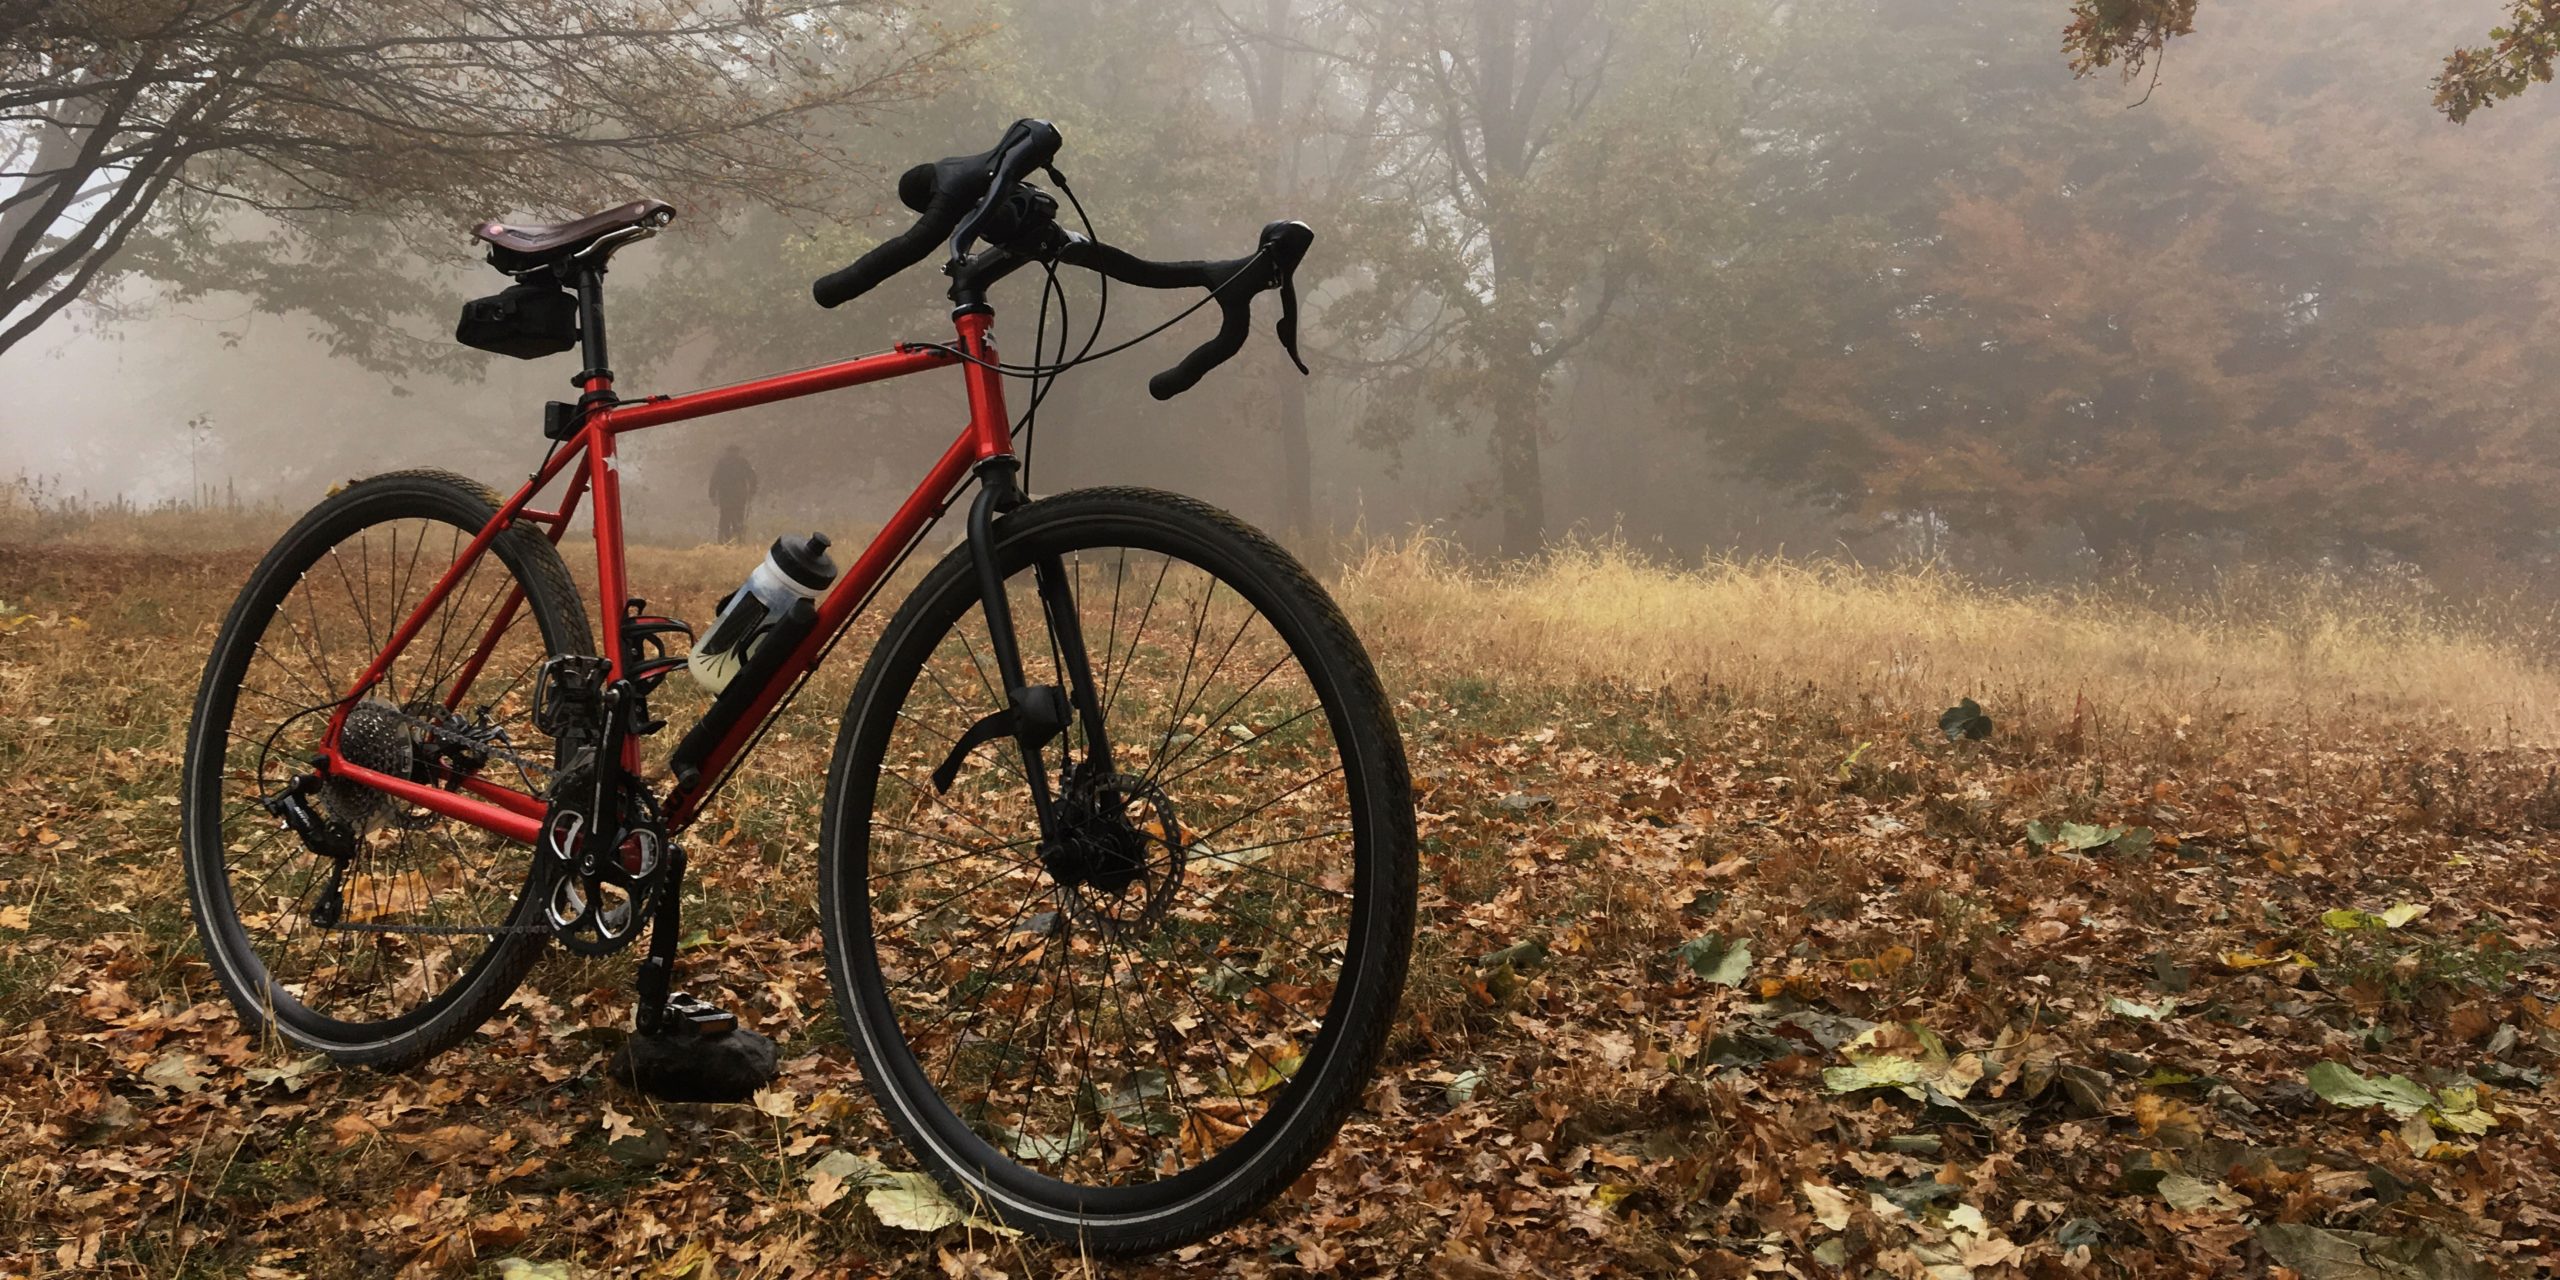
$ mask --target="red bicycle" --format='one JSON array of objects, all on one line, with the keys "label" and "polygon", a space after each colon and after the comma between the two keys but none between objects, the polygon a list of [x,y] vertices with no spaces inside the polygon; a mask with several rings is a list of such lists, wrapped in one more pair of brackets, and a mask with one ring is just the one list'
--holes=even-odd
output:
[{"label": "red bicycle", "polygon": [[[612,253],[666,225],[674,211],[647,200],[559,226],[478,229],[512,287],[466,308],[461,339],[518,357],[581,349],[580,398],[545,406],[550,452],[511,498],[442,471],[401,471],[346,485],[301,519],[264,558],[228,613],[196,702],[183,791],[184,856],[195,920],[211,966],[247,1025],[346,1064],[405,1069],[455,1045],[499,1008],[549,942],[606,955],[650,934],[636,981],[635,1042],[732,1022],[671,989],[687,855],[681,839],[776,714],[972,479],[966,539],[925,574],[880,635],[843,716],[825,792],[817,890],[836,1005],[869,1088],[920,1161],[963,1201],[1033,1233],[1121,1253],[1195,1240],[1257,1210],[1330,1143],[1373,1069],[1403,986],[1415,909],[1415,834],[1407,766],[1388,701],[1355,634],[1320,585],[1280,547],[1219,509],[1165,492],[1111,487],[1026,498],[1001,379],[1031,375],[1034,409],[1048,379],[1098,353],[1016,367],[998,359],[986,290],[1018,268],[1079,266],[1142,288],[1203,287],[1224,313],[1219,335],[1151,385],[1160,400],[1186,389],[1242,345],[1254,295],[1281,292],[1280,337],[1295,358],[1293,271],[1313,237],[1301,223],[1271,223],[1251,255],[1215,262],[1148,262],[1062,228],[1036,170],[1072,202],[1046,122],[1019,121],[991,151],[915,167],[899,184],[917,224],[814,286],[820,304],[840,305],[946,245],[956,337],[681,396],[618,397],[607,351],[601,284]],[[962,372],[970,421],[858,559],[836,576],[821,539],[776,550],[795,586],[726,642],[726,684],[659,766],[643,767],[652,692],[721,634],[745,589],[702,641],[629,594],[614,450],[626,432],[942,368]],[[583,501],[592,517],[600,598],[593,620],[557,548]]]}]

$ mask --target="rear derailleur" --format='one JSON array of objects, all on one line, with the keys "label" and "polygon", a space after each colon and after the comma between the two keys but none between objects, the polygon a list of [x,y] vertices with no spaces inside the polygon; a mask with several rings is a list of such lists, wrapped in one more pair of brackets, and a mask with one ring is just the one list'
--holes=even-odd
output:
[{"label": "rear derailleur", "polygon": [[[415,700],[403,706],[376,695],[350,705],[338,729],[338,752],[349,762],[415,783],[458,791],[497,758],[523,768],[530,762],[514,751],[503,727],[491,722],[485,706],[472,718],[430,701]],[[328,756],[313,756],[309,771],[292,776],[276,792],[260,797],[260,804],[312,853],[329,861],[330,875],[309,909],[310,923],[321,929],[341,928],[344,908],[341,886],[353,861],[364,849],[368,833],[383,829],[416,829],[433,822],[433,815],[404,805],[383,792],[331,774]]]}]

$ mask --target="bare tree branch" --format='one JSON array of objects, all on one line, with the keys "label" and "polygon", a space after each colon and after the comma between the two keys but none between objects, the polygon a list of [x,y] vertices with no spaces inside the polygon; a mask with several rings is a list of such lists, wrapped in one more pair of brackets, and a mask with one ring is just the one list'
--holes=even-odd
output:
[{"label": "bare tree branch", "polygon": [[139,235],[175,235],[237,207],[283,222],[357,210],[449,225],[493,214],[595,207],[643,191],[681,201],[813,208],[815,185],[839,164],[834,131],[849,117],[920,93],[951,51],[977,34],[944,30],[890,0],[342,0],[0,0],[0,191],[0,312],[13,342],[118,268],[111,260]]}]

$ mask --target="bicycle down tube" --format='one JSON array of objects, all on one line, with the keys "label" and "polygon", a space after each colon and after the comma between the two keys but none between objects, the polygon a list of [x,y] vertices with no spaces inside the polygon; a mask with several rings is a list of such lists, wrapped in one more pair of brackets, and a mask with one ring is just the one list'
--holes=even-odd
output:
[{"label": "bicycle down tube", "polygon": [[[629,432],[957,365],[964,371],[970,421],[818,605],[818,621],[701,763],[700,778],[717,780],[759,731],[780,700],[817,661],[929,524],[943,512],[982,463],[1012,454],[1011,435],[987,313],[966,309],[954,319],[962,358],[943,346],[902,343],[889,351],[731,385],[597,406],[574,436],[510,497],[418,603],[334,710],[323,748],[329,772],[421,808],[529,845],[537,842],[547,801],[474,775],[452,790],[374,770],[345,759],[337,738],[350,707],[380,680],[499,534],[521,519],[547,526],[546,536],[555,543],[564,534],[582,494],[591,498],[598,568],[601,653],[613,678],[623,677],[622,622],[627,589],[615,437]],[[457,706],[497,639],[515,619],[517,601],[509,600],[458,672],[448,704]],[[680,787],[669,799],[666,829],[680,830],[696,816],[705,787]],[[579,464],[556,510],[535,510],[530,501],[574,464]],[[638,739],[627,737],[625,766],[637,771]],[[595,379],[586,389],[610,391],[610,379]]]}]

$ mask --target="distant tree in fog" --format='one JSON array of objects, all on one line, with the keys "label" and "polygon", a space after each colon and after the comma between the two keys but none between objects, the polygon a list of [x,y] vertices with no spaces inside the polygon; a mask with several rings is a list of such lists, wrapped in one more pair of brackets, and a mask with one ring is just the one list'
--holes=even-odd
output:
[{"label": "distant tree in fog", "polygon": [[[2560,430],[2544,409],[2560,392],[2560,371],[2533,356],[2555,341],[2560,292],[2547,244],[2560,220],[2529,186],[2483,170],[2483,158],[2539,172],[2560,145],[2560,122],[2511,119],[2494,135],[2452,135],[2370,87],[2409,47],[2412,22],[2375,20],[2383,5],[2301,0],[2258,8],[2190,62],[2184,83],[2137,113],[2068,90],[2044,49],[1987,38],[2047,10],[2038,0],[1953,0],[1921,30],[1886,28],[1833,48],[1842,64],[1875,68],[1908,57],[1950,78],[1864,115],[1826,108],[1820,184],[1790,174],[1762,206],[1865,211],[1881,234],[1859,278],[1791,269],[1774,299],[1732,312],[1733,336],[1680,315],[1674,384],[1719,457],[1877,528],[1921,518],[1977,542],[2017,545],[2065,529],[2098,561],[2123,566],[2202,552],[2293,558],[2395,556],[2428,563],[2537,555],[2560,499]],[[2286,62],[2330,31],[2349,35]]]},{"label": "distant tree in fog", "polygon": [[1664,8],[1627,0],[1381,0],[1356,7],[1358,62],[1366,75],[1391,87],[1384,112],[1368,120],[1372,185],[1402,217],[1366,238],[1368,283],[1332,306],[1327,315],[1372,346],[1375,417],[1392,434],[1427,416],[1481,422],[1491,465],[1489,496],[1499,516],[1502,551],[1520,555],[1539,549],[1547,526],[1541,443],[1552,373],[1611,318],[1640,246],[1630,195],[1675,175],[1696,177],[1700,121],[1656,116],[1641,134],[1625,133],[1626,117],[1602,127],[1596,111],[1638,58],[1698,52],[1648,44],[1635,34]]},{"label": "distant tree in fog", "polygon": [[[448,234],[474,218],[513,211],[597,208],[642,191],[680,201],[793,202],[830,157],[824,123],[920,92],[956,37],[883,0],[779,0],[742,4],[616,0],[356,0],[318,5],[287,0],[0,0],[0,352],[122,272],[138,269],[188,288],[364,290],[368,255],[397,245],[347,244],[334,235],[347,214],[390,213]],[[193,275],[225,221],[260,214],[289,233],[259,237],[259,271],[231,261],[221,280]],[[298,258],[343,274],[335,283],[287,270]]]}]

